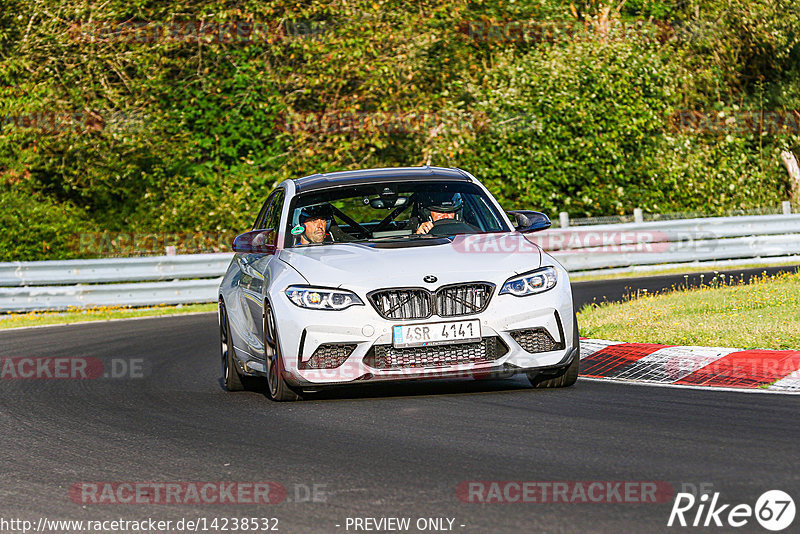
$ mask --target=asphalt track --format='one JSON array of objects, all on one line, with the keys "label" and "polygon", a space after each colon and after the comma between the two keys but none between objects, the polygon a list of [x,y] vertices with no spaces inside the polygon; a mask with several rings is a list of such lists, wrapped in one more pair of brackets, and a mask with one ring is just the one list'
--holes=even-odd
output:
[{"label": "asphalt track", "polygon": [[[0,332],[2,356],[99,358],[109,370],[117,362],[141,361],[144,376],[83,380],[0,380],[0,517],[98,520],[155,518],[278,517],[280,532],[344,532],[347,517],[455,518],[454,532],[666,532],[698,529],[666,528],[673,500],[658,504],[558,503],[474,504],[460,501],[455,490],[464,481],[662,481],[678,490],[703,484],[721,493],[720,502],[754,504],[759,495],[772,488],[787,491],[800,505],[800,476],[796,467],[800,451],[800,398],[792,396],[647,387],[581,380],[566,390],[531,390],[524,379],[437,381],[341,389],[299,403],[273,404],[258,392],[226,393],[219,382],[216,315],[203,314]],[[272,505],[98,505],[73,503],[68,494],[72,484],[95,481],[276,481],[288,489],[288,501]],[[620,288],[607,281],[575,284],[576,302],[587,302],[587,297],[618,295]],[[301,502],[312,484],[318,484],[318,502]],[[753,519],[737,532],[764,532]],[[658,280],[646,279],[650,291]]]}]

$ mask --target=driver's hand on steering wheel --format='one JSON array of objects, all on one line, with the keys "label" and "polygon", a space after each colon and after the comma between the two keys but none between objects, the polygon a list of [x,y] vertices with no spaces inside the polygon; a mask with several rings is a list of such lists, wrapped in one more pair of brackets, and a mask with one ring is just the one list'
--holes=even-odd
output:
[{"label": "driver's hand on steering wheel", "polygon": [[415,234],[426,234],[432,229],[434,225],[433,222],[427,221],[421,224],[416,231]]}]

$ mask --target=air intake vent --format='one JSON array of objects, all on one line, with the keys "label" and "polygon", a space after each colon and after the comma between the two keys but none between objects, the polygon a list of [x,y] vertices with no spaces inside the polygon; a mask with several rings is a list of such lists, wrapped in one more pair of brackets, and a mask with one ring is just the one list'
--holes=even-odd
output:
[{"label": "air intake vent", "polygon": [[532,353],[546,352],[556,350],[562,350],[565,348],[562,342],[555,342],[550,334],[543,328],[518,330],[510,332],[510,336],[527,352]]},{"label": "air intake vent", "polygon": [[487,363],[498,359],[508,352],[508,348],[499,337],[486,337],[477,342],[410,348],[395,348],[391,345],[376,345],[372,347],[363,360],[366,365],[376,369],[419,368],[440,367],[470,363]]},{"label": "air intake vent", "polygon": [[394,288],[377,290],[368,294],[368,298],[378,313],[385,319],[424,319],[436,314],[442,317],[452,317],[476,314],[485,310],[489,303],[495,286],[486,282],[473,282],[475,283],[456,284],[442,287],[434,293],[424,288]]},{"label": "air intake vent", "polygon": [[321,344],[314,352],[309,360],[305,362],[300,362],[299,369],[325,369],[336,368],[342,365],[357,346],[354,344]]}]

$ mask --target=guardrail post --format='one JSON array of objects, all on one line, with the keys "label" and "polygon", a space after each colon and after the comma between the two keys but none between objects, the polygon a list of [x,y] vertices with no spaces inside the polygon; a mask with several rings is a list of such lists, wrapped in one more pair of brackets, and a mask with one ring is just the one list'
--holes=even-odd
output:
[{"label": "guardrail post", "polygon": [[569,227],[569,214],[566,212],[560,212],[559,215],[559,219],[561,228],[565,228]]},{"label": "guardrail post", "polygon": [[643,221],[643,214],[642,209],[638,208],[634,208],[634,219],[635,223],[642,223]]},{"label": "guardrail post", "polygon": [[782,204],[783,215],[789,215],[792,213],[791,208],[791,202],[789,201],[783,201]]}]

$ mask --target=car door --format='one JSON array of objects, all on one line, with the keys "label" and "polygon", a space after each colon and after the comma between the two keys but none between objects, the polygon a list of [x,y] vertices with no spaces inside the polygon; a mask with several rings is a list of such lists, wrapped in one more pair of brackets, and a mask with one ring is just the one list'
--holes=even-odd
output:
[{"label": "car door", "polygon": [[[248,337],[247,341],[249,354],[260,358],[263,357],[263,308],[264,290],[268,283],[269,263],[275,259],[273,254],[246,254],[236,254],[236,259],[242,274],[240,281],[240,288],[241,300],[247,326]],[[255,224],[254,229],[264,230],[264,243],[276,245],[279,225],[285,196],[283,189],[278,189],[270,195]]]}]

